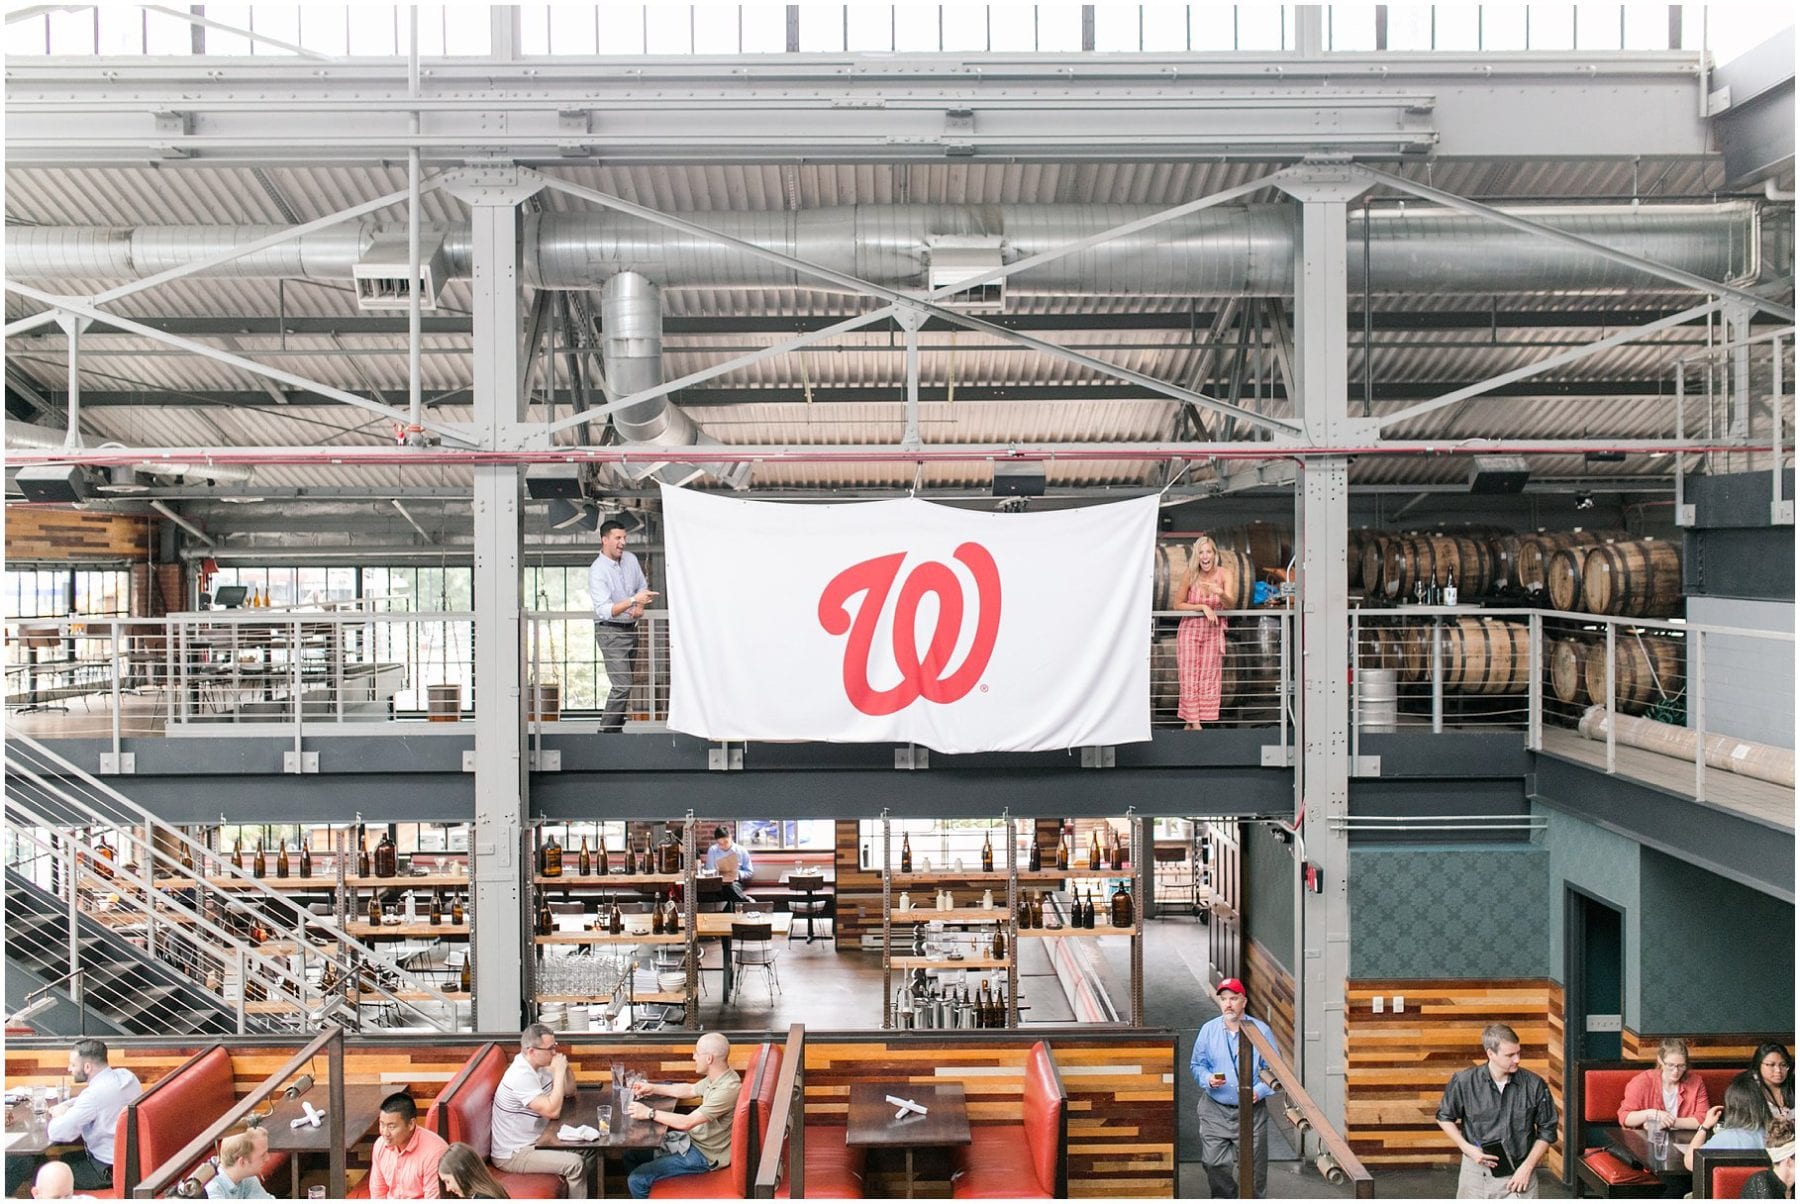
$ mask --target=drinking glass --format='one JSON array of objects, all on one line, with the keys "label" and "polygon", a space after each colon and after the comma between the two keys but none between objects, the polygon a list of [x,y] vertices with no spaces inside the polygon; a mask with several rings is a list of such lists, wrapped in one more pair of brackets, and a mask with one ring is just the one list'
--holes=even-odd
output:
[{"label": "drinking glass", "polygon": [[603,1138],[610,1136],[613,1111],[612,1105],[608,1104],[597,1105],[597,1112],[596,1127]]},{"label": "drinking glass", "polygon": [[1652,1123],[1646,1126],[1649,1148],[1652,1157],[1659,1161],[1666,1159],[1669,1153],[1670,1139],[1668,1131],[1659,1125]]},{"label": "drinking glass", "polygon": [[31,1088],[31,1105],[33,1114],[40,1116],[45,1115],[48,1109],[47,1100],[48,1089],[40,1086]]},{"label": "drinking glass", "polygon": [[326,1199],[327,1188],[322,1185],[315,1185],[308,1188],[308,1199]]}]

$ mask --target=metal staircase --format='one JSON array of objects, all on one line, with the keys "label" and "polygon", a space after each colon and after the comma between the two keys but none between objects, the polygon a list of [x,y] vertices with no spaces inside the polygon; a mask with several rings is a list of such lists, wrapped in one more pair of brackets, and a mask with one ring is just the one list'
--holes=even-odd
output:
[{"label": "metal staircase", "polygon": [[[15,1013],[26,1001],[11,981],[16,972],[34,999],[65,998],[68,1006],[46,1013],[44,1023],[91,1019],[97,1031],[186,1033],[315,1031],[321,1024],[340,1024],[352,1031],[385,1026],[455,1031],[457,1002],[348,933],[336,917],[317,916],[31,738],[14,736],[5,741],[7,868],[6,879],[8,1006]],[[88,834],[105,831],[113,843],[102,850]]]}]

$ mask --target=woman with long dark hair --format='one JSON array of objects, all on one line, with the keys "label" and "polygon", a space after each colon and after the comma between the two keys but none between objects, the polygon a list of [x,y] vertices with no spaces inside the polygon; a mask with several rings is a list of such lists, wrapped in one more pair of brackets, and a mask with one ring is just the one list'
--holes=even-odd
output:
[{"label": "woman with long dark hair", "polygon": [[1750,1072],[1755,1075],[1760,1089],[1766,1121],[1781,1119],[1792,1121],[1794,1117],[1794,1085],[1792,1075],[1792,1058],[1785,1046],[1774,1042],[1765,1042],[1757,1048],[1750,1063]]},{"label": "woman with long dark hair", "polygon": [[459,1142],[450,1144],[439,1160],[438,1171],[445,1198],[482,1199],[510,1199],[509,1195],[493,1176],[484,1159],[469,1145]]},{"label": "woman with long dark hair", "polygon": [[1693,1168],[1693,1152],[1699,1148],[1755,1150],[1764,1148],[1765,1132],[1760,1089],[1756,1076],[1746,1070],[1733,1078],[1726,1089],[1723,1105],[1715,1105],[1707,1113],[1691,1142],[1683,1150],[1683,1163],[1690,1172]]}]

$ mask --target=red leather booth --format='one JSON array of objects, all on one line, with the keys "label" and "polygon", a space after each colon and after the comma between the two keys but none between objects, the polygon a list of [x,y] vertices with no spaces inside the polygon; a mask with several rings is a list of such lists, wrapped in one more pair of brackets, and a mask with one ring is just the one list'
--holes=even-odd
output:
[{"label": "red leather booth", "polygon": [[[117,1136],[112,1197],[128,1196],[133,1173],[140,1182],[160,1169],[238,1103],[231,1055],[224,1047],[216,1045],[196,1055],[145,1092],[121,1114]],[[259,1173],[265,1185],[287,1169],[288,1154],[275,1152],[266,1159]],[[128,1130],[135,1118],[135,1158],[125,1150],[133,1135]],[[184,1174],[198,1167],[215,1151],[206,1151]]]},{"label": "red leather booth", "polygon": [[677,1176],[656,1181],[651,1188],[652,1199],[750,1199],[757,1158],[774,1109],[783,1051],[767,1042],[759,1047],[743,1074],[743,1084],[732,1119],[731,1161],[726,1167],[699,1174]]},{"label": "red leather booth", "polygon": [[[1048,1044],[1040,1041],[1027,1054],[1019,1125],[980,1125],[972,1129],[972,1144],[955,1152],[952,1179],[953,1196],[958,1199],[1067,1198],[1067,1120],[1068,1098]],[[810,1177],[806,1189],[812,1195]]]},{"label": "red leather booth", "polygon": [[[447,1142],[465,1142],[486,1160],[491,1155],[491,1124],[493,1099],[498,1086],[513,1056],[496,1044],[491,1044],[474,1056],[438,1098],[440,1133]],[[560,1198],[563,1194],[563,1180],[556,1174],[516,1174],[493,1166],[490,1161],[490,1170],[513,1199],[541,1199]]]},{"label": "red leather booth", "polygon": [[1704,1150],[1695,1152],[1694,1161],[1693,1197],[1697,1199],[1741,1199],[1744,1183],[1755,1174],[1771,1168],[1766,1153],[1760,1150]]},{"label": "red leather booth", "polygon": [[[865,1147],[848,1147],[846,1126],[808,1125],[804,1130],[804,1198],[861,1199],[864,1194]],[[776,1198],[791,1198],[790,1184],[784,1179],[776,1191]]]}]

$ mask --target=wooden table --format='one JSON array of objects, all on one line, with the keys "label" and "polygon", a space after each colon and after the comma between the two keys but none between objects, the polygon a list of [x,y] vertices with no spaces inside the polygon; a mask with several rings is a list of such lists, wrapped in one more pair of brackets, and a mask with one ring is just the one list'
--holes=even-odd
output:
[{"label": "wooden table", "polygon": [[[316,1110],[329,1111],[329,1089],[325,1083],[317,1083],[300,1098],[275,1101],[273,1111],[264,1123],[269,1135],[270,1153],[289,1152],[293,1198],[301,1198],[300,1183],[302,1157],[308,1154],[328,1154],[332,1148],[332,1126],[328,1117],[316,1128],[309,1125],[293,1128],[291,1122],[306,1115],[301,1102],[310,1102]],[[375,1084],[346,1084],[344,1088],[345,1106],[342,1135],[346,1152],[377,1126],[380,1102],[401,1087]]]},{"label": "wooden table", "polygon": [[1645,1168],[1656,1175],[1675,1196],[1681,1196],[1691,1189],[1693,1174],[1683,1163],[1682,1150],[1694,1135],[1694,1130],[1676,1130],[1669,1133],[1668,1155],[1661,1160],[1651,1157],[1647,1133],[1641,1128],[1628,1128],[1610,1126],[1600,1129],[1603,1141],[1626,1150]]},{"label": "wooden table", "polygon": [[[968,1146],[972,1141],[964,1089],[961,1083],[926,1084],[887,1082],[858,1082],[851,1085],[847,1118],[846,1145],[871,1149],[903,1149],[906,1197],[914,1196],[914,1149]],[[928,1109],[927,1116],[909,1112],[904,1119],[895,1119],[896,1106],[885,1102],[888,1095],[909,1099]]]},{"label": "wooden table", "polygon": [[46,1114],[33,1114],[30,1101],[7,1108],[5,1131],[8,1143],[4,1151],[7,1158],[41,1158],[53,1152],[80,1149],[82,1143],[54,1143],[49,1140],[47,1130],[50,1117]]},{"label": "wooden table", "polygon": [[[611,1087],[581,1087],[573,1097],[565,1096],[563,1109],[557,1121],[547,1126],[536,1144],[537,1149],[576,1152],[591,1157],[593,1179],[590,1198],[604,1198],[604,1159],[610,1153],[639,1149],[656,1149],[662,1142],[668,1127],[658,1122],[631,1119],[628,1112],[629,1093],[615,1092]],[[563,1124],[596,1127],[596,1108],[609,1103],[613,1108],[610,1134],[593,1141],[565,1142],[556,1135]],[[647,1099],[655,1108],[673,1108],[675,1100]]]}]

